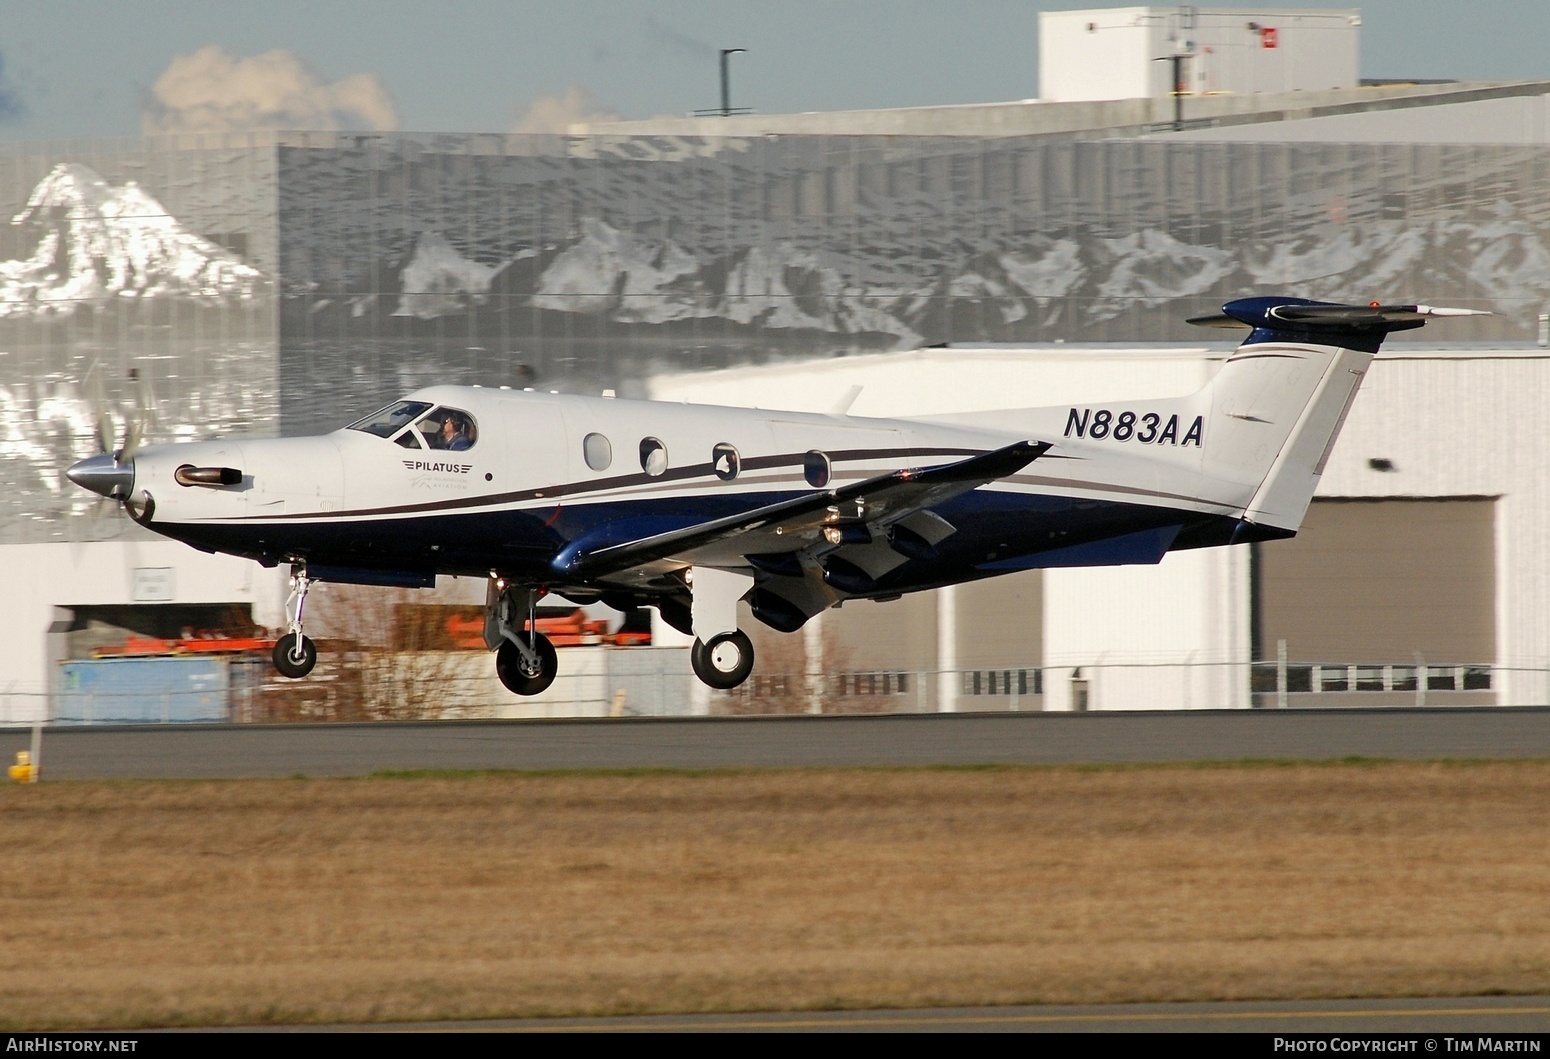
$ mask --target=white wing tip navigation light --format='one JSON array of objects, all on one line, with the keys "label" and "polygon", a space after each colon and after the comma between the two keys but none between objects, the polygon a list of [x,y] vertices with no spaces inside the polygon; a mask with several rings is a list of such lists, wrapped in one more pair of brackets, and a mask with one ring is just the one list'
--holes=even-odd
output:
[{"label": "white wing tip navigation light", "polygon": [[1241,298],[1192,323],[1250,332],[1202,391],[1173,399],[1100,401],[911,420],[849,417],[853,393],[826,413],[802,414],[479,387],[431,386],[331,434],[309,437],[140,446],[140,418],[116,452],[106,440],[112,420],[99,415],[100,452],[68,470],[73,483],[120,502],[144,526],[198,548],[291,567],[292,592],[274,662],[285,676],[304,677],[316,663],[316,645],[302,631],[307,591],[317,580],[427,588],[445,574],[488,578],[485,637],[503,684],[520,695],[541,693],[557,675],[556,651],[536,627],[536,601],[551,591],[574,601],[655,607],[667,623],[696,637],[690,658],[697,676],[714,688],[735,688],[754,668],[753,647],[736,623],[739,600],[765,625],[789,633],[828,607],[852,598],[879,599],[1031,568],[1157,563],[1169,552],[1295,535],[1365,372],[1386,335],[1437,319],[1489,315],[1477,310],[1416,305],[1345,305],[1286,297]]}]

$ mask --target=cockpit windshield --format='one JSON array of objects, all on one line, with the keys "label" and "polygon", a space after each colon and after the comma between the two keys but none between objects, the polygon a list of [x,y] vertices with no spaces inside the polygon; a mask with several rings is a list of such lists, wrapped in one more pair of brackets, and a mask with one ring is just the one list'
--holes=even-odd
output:
[{"label": "cockpit windshield", "polygon": [[419,416],[432,406],[426,402],[400,401],[358,421],[350,425],[347,429],[358,430],[384,438],[388,438]]}]

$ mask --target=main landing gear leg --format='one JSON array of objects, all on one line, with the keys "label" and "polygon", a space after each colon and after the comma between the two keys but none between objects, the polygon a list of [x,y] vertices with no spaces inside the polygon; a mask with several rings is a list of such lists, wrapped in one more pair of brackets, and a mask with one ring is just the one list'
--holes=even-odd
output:
[{"label": "main landing gear leg", "polygon": [[754,650],[748,637],[736,627],[737,603],[753,584],[752,576],[737,572],[707,567],[697,567],[692,570],[690,585],[692,596],[692,627],[696,638],[691,650],[691,664],[697,677],[708,686],[720,690],[735,688],[747,680],[754,666]]},{"label": "main landing gear leg", "polygon": [[307,576],[305,566],[294,566],[290,580],[291,590],[286,603],[287,633],[277,641],[272,656],[274,666],[281,675],[290,678],[301,678],[310,673],[316,664],[317,656],[316,645],[303,634],[303,614],[307,593],[315,581]]},{"label": "main landing gear leg", "polygon": [[[487,641],[495,639],[497,675],[507,689],[518,695],[530,696],[539,694],[552,684],[557,674],[557,656],[552,643],[536,629],[536,603],[547,591],[540,586],[526,590],[525,608],[520,605],[517,597],[518,589],[499,579],[493,579],[487,601]],[[524,608],[526,620],[524,629],[523,614]]]}]

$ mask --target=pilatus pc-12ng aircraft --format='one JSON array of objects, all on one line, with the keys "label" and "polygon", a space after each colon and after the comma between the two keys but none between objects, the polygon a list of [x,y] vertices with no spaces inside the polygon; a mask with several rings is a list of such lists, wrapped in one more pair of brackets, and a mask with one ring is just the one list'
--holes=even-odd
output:
[{"label": "pilatus pc-12ng aircraft", "polygon": [[1235,300],[1195,324],[1250,330],[1206,387],[1191,396],[895,419],[792,413],[455,386],[430,386],[334,433],[313,437],[188,443],[104,452],[69,468],[74,483],[119,501],[139,524],[194,547],[291,567],[288,629],[273,653],[280,673],[301,678],[316,664],[316,647],[303,633],[304,603],[315,581],[427,587],[441,574],[488,577],[485,638],[505,687],[523,696],[541,692],[556,676],[556,651],[534,625],[535,602],[546,593],[621,608],[654,606],[668,624],[695,637],[690,659],[698,677],[713,688],[734,688],[748,677],[755,661],[749,638],[737,628],[737,602],[746,600],[757,620],[787,633],[841,600],[877,599],[1033,568],[1155,563],[1170,551],[1291,537],[1298,529],[1347,411],[1384,336],[1436,318],[1485,314],[1424,306],[1349,306],[1282,297]]}]

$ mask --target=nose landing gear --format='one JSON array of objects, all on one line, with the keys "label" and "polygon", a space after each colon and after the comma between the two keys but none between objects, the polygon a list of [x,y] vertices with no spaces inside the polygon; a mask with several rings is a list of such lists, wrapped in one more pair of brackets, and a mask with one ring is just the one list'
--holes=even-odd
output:
[{"label": "nose landing gear", "polygon": [[517,589],[499,580],[492,580],[487,625],[500,637],[496,652],[496,671],[503,685],[513,693],[525,696],[537,695],[549,687],[557,676],[558,662],[555,649],[549,639],[536,630],[536,602],[546,592],[541,586],[527,590],[525,629],[516,597]]},{"label": "nose landing gear", "polygon": [[317,652],[314,642],[303,634],[303,615],[306,596],[314,580],[306,575],[305,568],[296,567],[290,579],[291,591],[286,603],[287,633],[278,640],[272,654],[272,660],[277,672],[288,678],[301,678],[309,674],[316,664]]}]

